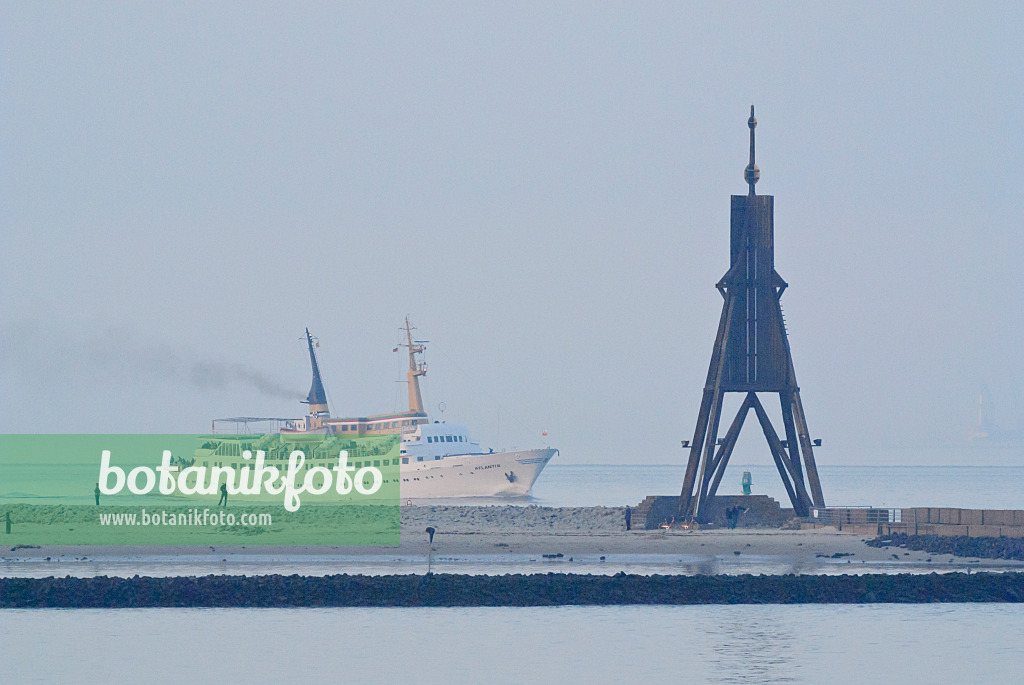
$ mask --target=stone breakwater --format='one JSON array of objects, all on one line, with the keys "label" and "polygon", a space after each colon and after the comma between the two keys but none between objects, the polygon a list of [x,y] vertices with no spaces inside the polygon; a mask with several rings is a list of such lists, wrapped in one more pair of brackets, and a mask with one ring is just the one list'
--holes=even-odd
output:
[{"label": "stone breakwater", "polygon": [[556,507],[501,505],[477,506],[453,505],[429,505],[425,506],[402,506],[400,519],[403,532],[433,526],[439,531],[454,531],[468,533],[559,532],[611,532],[624,530],[624,507],[591,506],[587,507]]},{"label": "stone breakwater", "polygon": [[993,559],[1024,560],[1024,539],[1003,537],[978,537],[952,536],[891,534],[865,542],[870,546],[879,548],[897,547],[918,551],[924,551],[935,554],[950,554],[960,557],[969,557]]},{"label": "stone breakwater", "polygon": [[452,575],[406,575],[384,576],[337,575],[321,577],[271,575],[183,577],[0,578],[0,608],[265,607],[398,607],[737,604],[997,602],[1024,602],[1024,573],[997,573],[908,575],[780,576],[646,576],[621,574],[613,576],[554,574],[488,576]]}]

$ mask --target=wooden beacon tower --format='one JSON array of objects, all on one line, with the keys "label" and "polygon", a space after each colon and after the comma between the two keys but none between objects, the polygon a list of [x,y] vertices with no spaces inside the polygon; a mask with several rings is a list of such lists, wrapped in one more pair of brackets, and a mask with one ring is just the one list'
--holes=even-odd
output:
[{"label": "wooden beacon tower", "polygon": [[[755,122],[753,105],[748,123],[750,131],[750,158],[744,174],[749,189],[747,195],[731,195],[730,269],[715,286],[725,299],[692,443],[683,443],[690,451],[678,508],[681,520],[710,521],[712,504],[747,414],[753,409],[765,435],[770,450],[797,516],[808,516],[810,506],[825,507],[797,382],[780,302],[781,297],[788,285],[774,269],[773,196],[756,195],[755,189],[760,173],[755,163]],[[724,394],[731,392],[746,394],[739,410],[723,438],[718,439]],[[785,438],[781,440],[758,397],[757,392],[779,394]]]}]

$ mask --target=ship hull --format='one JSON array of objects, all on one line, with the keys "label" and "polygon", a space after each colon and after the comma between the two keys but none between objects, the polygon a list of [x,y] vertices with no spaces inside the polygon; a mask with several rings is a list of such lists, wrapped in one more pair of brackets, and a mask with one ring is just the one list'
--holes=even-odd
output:
[{"label": "ship hull", "polygon": [[418,462],[401,466],[401,495],[403,499],[460,498],[473,497],[513,497],[529,495],[534,483],[549,460],[558,452],[554,449],[536,449],[506,452],[448,456],[438,460]]}]

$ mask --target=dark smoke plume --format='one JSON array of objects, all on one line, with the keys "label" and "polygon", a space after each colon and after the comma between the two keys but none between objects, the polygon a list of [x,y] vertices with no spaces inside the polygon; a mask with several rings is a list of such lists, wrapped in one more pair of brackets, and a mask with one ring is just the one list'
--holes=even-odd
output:
[{"label": "dark smoke plume", "polygon": [[105,376],[116,376],[127,381],[134,379],[157,379],[181,384],[206,391],[226,389],[232,386],[248,387],[265,396],[293,400],[300,399],[304,394],[294,387],[289,387],[248,364],[197,359],[159,344],[138,343],[130,334],[112,331],[103,336],[81,336],[65,332],[47,335],[45,344],[40,344],[39,328],[31,329],[26,325],[6,327],[0,332],[0,343],[6,363],[40,370],[39,382],[52,382],[51,375],[66,376],[98,371]]}]

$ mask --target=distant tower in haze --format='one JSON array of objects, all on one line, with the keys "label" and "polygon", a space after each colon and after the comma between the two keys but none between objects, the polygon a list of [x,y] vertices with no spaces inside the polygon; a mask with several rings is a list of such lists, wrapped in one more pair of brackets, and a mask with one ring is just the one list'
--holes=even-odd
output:
[{"label": "distant tower in haze", "polygon": [[[751,105],[749,162],[744,171],[749,194],[731,196],[730,269],[715,286],[725,299],[698,416],[679,503],[681,517],[705,521],[747,414],[754,409],[771,453],[797,515],[808,516],[810,505],[825,507],[790,350],[780,300],[788,285],[774,269],[773,196],[757,196],[754,188],[761,174],[755,163],[755,129],[757,122]],[[786,441],[780,439],[756,393],[760,392],[779,393]],[[740,409],[722,440],[718,440],[723,399],[726,392],[746,393]]]}]

